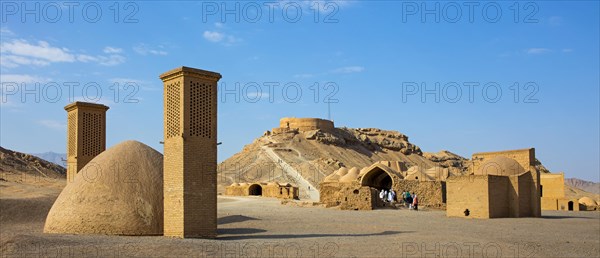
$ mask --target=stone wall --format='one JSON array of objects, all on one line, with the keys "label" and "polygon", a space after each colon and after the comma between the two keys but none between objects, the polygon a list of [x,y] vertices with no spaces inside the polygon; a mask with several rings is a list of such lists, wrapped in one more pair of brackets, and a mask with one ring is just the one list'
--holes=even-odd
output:
[{"label": "stone wall", "polygon": [[336,182],[322,182],[320,185],[320,190],[319,188],[320,196],[320,202],[324,204],[325,204],[326,207],[332,207],[340,205],[341,201],[340,200],[340,195],[339,193],[341,188],[340,183]]},{"label": "stone wall", "polygon": [[[383,207],[384,203],[379,203],[379,190],[375,188],[367,186],[363,186],[357,181],[345,183],[335,182],[323,182],[320,186],[320,202],[326,205],[326,207],[333,207],[338,206],[342,209],[347,210],[371,210],[377,207]],[[422,182],[418,181],[396,180],[392,187],[396,194],[398,201],[400,201],[402,191],[408,191],[418,195],[420,207],[427,207],[444,208],[446,199],[446,182],[434,181]]]},{"label": "stone wall", "polygon": [[326,205],[324,207],[338,207],[343,210],[371,210],[376,207],[383,206],[378,204],[378,191],[374,188],[366,186],[362,186],[357,182],[342,183],[334,182],[325,182],[321,184],[320,191],[320,202]]},{"label": "stone wall", "polygon": [[375,207],[377,207],[378,196],[378,192],[376,189],[366,186],[357,187],[353,186],[345,186],[340,189],[340,194],[345,199],[341,200],[340,207],[343,210],[371,210]]},{"label": "stone wall", "polygon": [[[256,196],[269,197],[283,199],[299,199],[299,188],[289,185],[280,185],[272,183],[269,184],[265,183],[255,183],[251,184],[245,183],[243,184],[234,184],[226,187],[225,195],[232,196]],[[252,187],[255,190],[251,190]],[[257,192],[256,189],[260,189]]]},{"label": "stone wall", "polygon": [[412,194],[413,193],[417,194],[420,207],[429,207],[444,208],[446,204],[446,182],[438,181],[423,181],[403,180],[399,180],[396,182],[394,182],[394,190],[397,194],[398,198],[402,198],[398,196],[400,196],[403,191],[408,191]]}]

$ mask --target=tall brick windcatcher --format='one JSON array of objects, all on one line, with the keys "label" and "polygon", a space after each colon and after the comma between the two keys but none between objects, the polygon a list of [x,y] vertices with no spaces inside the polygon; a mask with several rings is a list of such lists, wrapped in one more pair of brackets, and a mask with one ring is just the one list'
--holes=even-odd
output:
[{"label": "tall brick windcatcher", "polygon": [[187,238],[215,238],[217,234],[217,180],[216,176],[217,162],[217,83],[222,76],[218,73],[186,67],[180,67],[164,73],[160,77],[164,84],[164,236]]},{"label": "tall brick windcatcher", "polygon": [[67,112],[67,183],[73,182],[76,174],[95,157],[106,149],[106,111],[110,108],[104,105],[84,102],[74,102],[64,107]]}]

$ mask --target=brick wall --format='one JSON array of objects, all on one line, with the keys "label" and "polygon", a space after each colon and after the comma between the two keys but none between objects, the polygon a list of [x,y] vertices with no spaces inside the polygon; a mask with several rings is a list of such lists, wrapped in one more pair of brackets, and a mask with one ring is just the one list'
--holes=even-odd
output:
[{"label": "brick wall", "polygon": [[[481,175],[475,176],[471,175],[471,176],[450,177],[447,182],[447,216],[452,217],[479,218],[489,218],[489,179],[490,175]],[[470,214],[467,217],[463,212],[468,209]]]}]

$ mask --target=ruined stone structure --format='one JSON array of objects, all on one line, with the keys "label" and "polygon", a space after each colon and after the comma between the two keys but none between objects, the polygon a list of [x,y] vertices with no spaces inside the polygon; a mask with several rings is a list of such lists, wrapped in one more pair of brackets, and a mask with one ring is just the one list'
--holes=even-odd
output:
[{"label": "ruined stone structure", "polygon": [[181,67],[164,73],[160,77],[164,84],[164,235],[175,237],[191,237],[212,238],[216,237],[217,219],[216,197],[217,137],[217,82],[222,76],[218,73],[186,67]]},{"label": "ruined stone structure", "polygon": [[299,188],[288,183],[280,184],[276,182],[271,182],[269,183],[234,183],[226,188],[226,195],[233,196],[254,196],[271,197],[283,199],[299,199]]},{"label": "ruined stone structure", "polygon": [[345,210],[370,210],[379,207],[384,207],[389,204],[383,203],[379,198],[379,191],[393,189],[398,196],[405,191],[417,194],[421,205],[441,208],[445,205],[446,199],[445,195],[446,179],[450,174],[449,170],[445,168],[435,167],[427,169],[422,169],[417,166],[406,169],[406,165],[402,162],[394,161],[380,161],[362,169],[354,168],[348,169],[344,167],[326,177],[320,186],[320,202],[324,203],[327,207],[339,207]]},{"label": "ruined stone structure", "polygon": [[322,119],[316,118],[286,118],[288,117],[280,119],[280,128],[273,128],[273,133],[277,134],[278,133],[301,131],[322,130],[326,131],[334,129],[334,122],[329,120]]},{"label": "ruined stone structure", "polygon": [[79,234],[140,235],[163,235],[163,156],[157,151],[148,146],[136,141],[125,141],[114,146],[101,153],[86,165],[80,172],[76,174],[73,182],[67,184],[54,203],[47,216],[44,228],[44,233]]},{"label": "ruined stone structure", "polygon": [[64,108],[67,112],[67,184],[73,182],[75,175],[95,157],[106,149],[106,111],[110,108],[104,105],[84,102],[75,102],[68,105]]},{"label": "ruined stone structure", "polygon": [[453,217],[482,218],[525,217],[541,217],[540,188],[540,174],[534,165],[535,157],[535,149],[528,149],[499,152],[477,153],[472,155],[475,169],[472,175],[452,176],[447,179],[447,216]]},{"label": "ruined stone structure", "polygon": [[[540,175],[540,180],[541,184],[540,188],[541,196],[541,210],[556,210],[577,211],[581,209],[579,203],[577,199],[569,199],[565,197],[564,180],[564,173],[544,173]],[[581,207],[583,210],[586,207]]]}]

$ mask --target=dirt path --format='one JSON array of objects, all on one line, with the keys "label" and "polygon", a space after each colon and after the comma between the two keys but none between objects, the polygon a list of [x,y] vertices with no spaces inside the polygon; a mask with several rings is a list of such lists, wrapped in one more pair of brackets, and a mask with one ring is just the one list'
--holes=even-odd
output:
[{"label": "dirt path", "polygon": [[302,190],[307,193],[307,196],[310,200],[317,201],[320,199],[319,192],[312,184],[302,177],[302,175],[295,169],[287,163],[271,148],[267,146],[261,146],[266,155],[276,164],[281,167],[284,173],[289,177],[294,179],[298,183],[298,187]]}]

